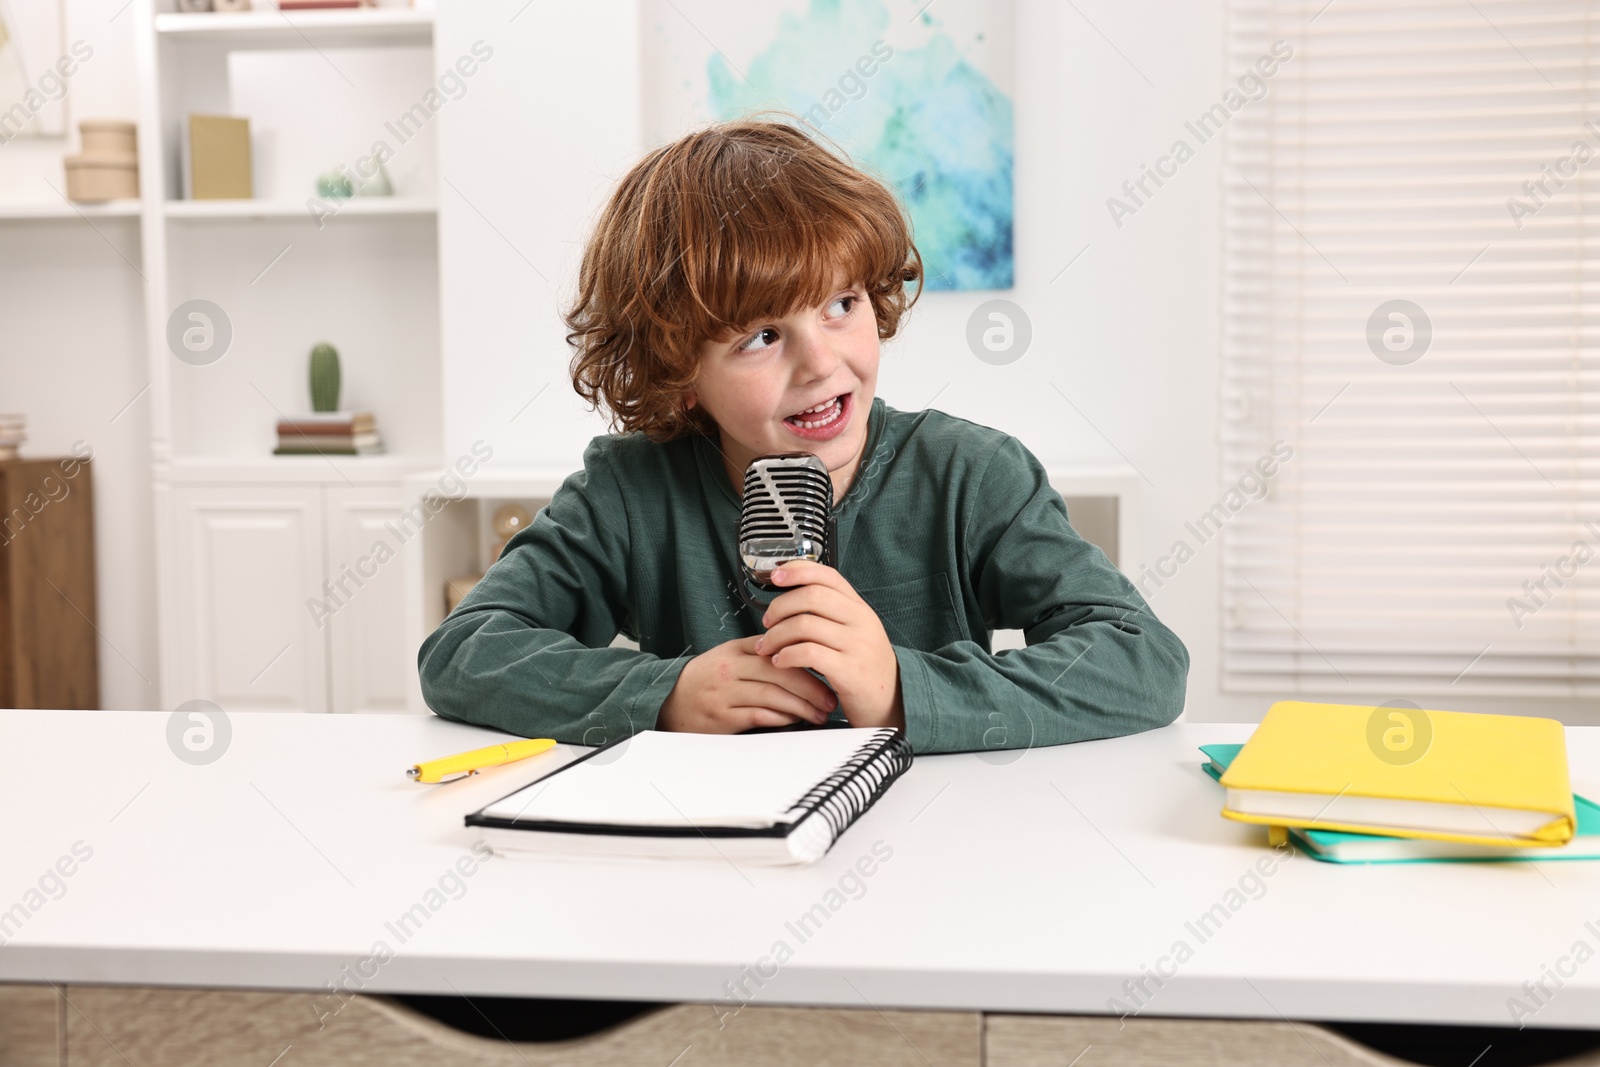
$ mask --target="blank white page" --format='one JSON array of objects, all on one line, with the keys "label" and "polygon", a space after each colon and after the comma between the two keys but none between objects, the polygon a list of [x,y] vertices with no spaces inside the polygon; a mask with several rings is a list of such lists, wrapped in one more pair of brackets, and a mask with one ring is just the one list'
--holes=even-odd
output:
[{"label": "blank white page", "polygon": [[523,821],[545,821],[644,826],[706,826],[764,828],[780,822],[799,799],[867,747],[893,732],[885,729],[839,728],[787,733],[726,736],[646,730],[597,755],[534,783],[482,809],[485,816]]}]

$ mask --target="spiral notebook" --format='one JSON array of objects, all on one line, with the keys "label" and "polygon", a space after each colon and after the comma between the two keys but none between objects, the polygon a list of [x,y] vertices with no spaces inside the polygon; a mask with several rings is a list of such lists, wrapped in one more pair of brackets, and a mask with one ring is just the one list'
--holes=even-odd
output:
[{"label": "spiral notebook", "polygon": [[647,730],[598,749],[465,817],[467,826],[478,828],[491,850],[508,855],[551,854],[661,858],[693,857],[762,865],[808,864],[821,857],[912,763],[912,752],[902,733],[893,729],[839,728],[724,736]]}]

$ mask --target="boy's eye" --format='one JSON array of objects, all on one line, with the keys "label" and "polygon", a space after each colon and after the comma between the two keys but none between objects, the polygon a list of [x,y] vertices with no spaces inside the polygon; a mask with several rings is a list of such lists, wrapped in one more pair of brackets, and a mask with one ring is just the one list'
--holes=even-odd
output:
[{"label": "boy's eye", "polygon": [[[778,332],[777,327],[765,327],[739,346],[737,352],[758,351],[775,340]],[[862,298],[855,294],[847,294],[834,300],[826,309],[829,313],[842,304],[847,306],[837,314],[829,314],[829,318],[839,318],[850,314]],[[767,344],[757,344],[765,339]]]},{"label": "boy's eye", "polygon": [[776,335],[776,329],[771,327],[766,327],[759,331],[747,341],[740,346],[738,350],[742,352],[753,351],[760,351],[755,342],[762,340],[768,335]]}]

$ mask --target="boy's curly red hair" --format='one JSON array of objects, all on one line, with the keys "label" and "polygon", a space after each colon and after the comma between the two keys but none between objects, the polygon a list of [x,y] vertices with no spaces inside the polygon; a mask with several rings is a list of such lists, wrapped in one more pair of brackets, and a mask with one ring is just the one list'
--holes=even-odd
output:
[{"label": "boy's curly red hair", "polygon": [[901,207],[888,187],[800,130],[797,117],[781,112],[779,121],[750,118],[712,125],[650,152],[624,176],[598,221],[581,261],[577,299],[564,317],[575,354],[570,368],[575,389],[592,407],[609,409],[612,429],[639,431],[660,442],[692,432],[711,433],[716,426],[700,406],[685,410],[685,400],[696,379],[701,346],[708,340],[731,340],[747,328],[823,302],[840,272],[865,287],[882,339],[890,339],[921,292],[906,289],[922,277],[922,263]]}]

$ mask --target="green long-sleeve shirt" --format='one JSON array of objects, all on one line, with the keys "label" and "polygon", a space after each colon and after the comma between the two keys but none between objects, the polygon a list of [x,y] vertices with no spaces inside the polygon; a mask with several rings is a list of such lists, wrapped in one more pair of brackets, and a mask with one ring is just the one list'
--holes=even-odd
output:
[{"label": "green long-sleeve shirt", "polygon": [[[865,458],[836,510],[839,570],[881,618],[898,661],[908,739],[917,753],[1022,748],[1127,734],[1170,723],[1183,709],[1189,655],[1178,637],[1157,620],[1132,584],[1070,526],[1064,503],[1034,456],[1013,436],[935,411],[897,412],[878,398],[871,407]],[[697,435],[661,445],[633,434],[595,438],[586,450],[583,470],[570,477],[419,650],[420,683],[427,702],[441,717],[593,746],[655,726],[659,709],[690,658],[727,641],[762,633],[759,618],[734,592],[739,501],[712,442]],[[990,654],[995,629],[1022,629],[1029,647]],[[619,631],[638,642],[639,650],[609,646]]]}]

